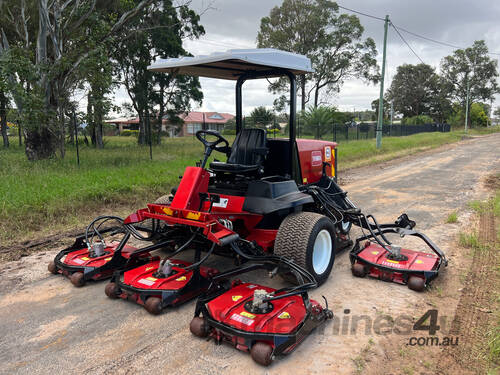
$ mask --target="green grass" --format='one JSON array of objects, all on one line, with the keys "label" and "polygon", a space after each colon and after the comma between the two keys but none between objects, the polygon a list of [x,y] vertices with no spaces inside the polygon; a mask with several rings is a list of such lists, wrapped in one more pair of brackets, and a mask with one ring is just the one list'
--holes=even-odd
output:
[{"label": "green grass", "polygon": [[458,219],[458,216],[456,211],[453,211],[453,212],[449,214],[446,220],[446,223],[452,224],[453,223],[457,223]]},{"label": "green grass", "polygon": [[[80,149],[80,167],[76,162],[76,149],[68,145],[66,158],[29,162],[24,153],[24,148],[17,145],[17,139],[13,136],[10,149],[0,148],[0,244],[33,237],[33,231],[58,231],[63,225],[83,226],[89,219],[98,214],[106,207],[111,210],[117,207],[139,207],[147,201],[170,191],[171,187],[177,184],[185,166],[192,165],[201,158],[203,150],[201,143],[192,137],[163,139],[162,145],[153,147],[153,160],[149,160],[149,148],[137,146],[135,137],[105,137],[105,149],[98,150],[82,145]],[[425,133],[404,137],[389,137],[384,139],[382,148],[376,151],[374,139],[339,143],[338,162],[340,170],[374,163],[417,152],[460,140],[463,134],[459,132],[444,133]],[[222,160],[223,155],[214,155]]]}]

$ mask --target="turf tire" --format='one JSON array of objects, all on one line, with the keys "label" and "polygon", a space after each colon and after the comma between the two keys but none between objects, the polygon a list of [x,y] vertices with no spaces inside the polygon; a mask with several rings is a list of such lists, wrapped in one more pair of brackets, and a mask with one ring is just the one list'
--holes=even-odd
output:
[{"label": "turf tire", "polygon": [[[328,278],[333,266],[335,257],[335,230],[333,222],[325,216],[320,214],[309,212],[302,212],[297,214],[292,214],[286,217],[281,224],[278,231],[275,242],[274,251],[276,255],[283,256],[291,259],[298,265],[304,268],[314,276],[319,286],[323,284]],[[315,270],[313,266],[313,256],[314,246],[317,236],[323,229],[329,232],[331,240],[331,253],[330,258],[325,270],[319,274]]]}]

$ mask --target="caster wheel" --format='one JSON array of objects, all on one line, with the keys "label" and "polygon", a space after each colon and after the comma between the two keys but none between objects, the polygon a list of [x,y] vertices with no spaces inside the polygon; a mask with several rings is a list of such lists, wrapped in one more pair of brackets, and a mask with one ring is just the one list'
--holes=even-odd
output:
[{"label": "caster wheel", "polygon": [[58,274],[58,271],[54,261],[51,261],[48,265],[48,271],[53,274]]},{"label": "caster wheel", "polygon": [[81,272],[76,272],[71,275],[70,280],[73,285],[77,287],[81,287],[85,285],[85,283],[84,274]]},{"label": "caster wheel", "polygon": [[200,337],[206,337],[208,334],[208,327],[203,318],[199,317],[194,317],[191,322],[190,325],[190,330],[193,335]]},{"label": "caster wheel", "polygon": [[105,288],[105,293],[109,298],[114,299],[118,298],[120,291],[116,284],[116,283],[111,282],[107,284]]},{"label": "caster wheel", "polygon": [[264,366],[267,366],[271,364],[273,360],[272,351],[273,353],[273,348],[269,345],[265,343],[261,342],[256,342],[252,347],[250,353],[253,360],[258,363]]},{"label": "caster wheel", "polygon": [[161,303],[161,299],[156,297],[149,297],[146,301],[145,305],[144,305],[146,310],[150,313],[154,315],[158,315],[162,312]]},{"label": "caster wheel", "polygon": [[367,273],[365,268],[362,264],[358,263],[355,263],[352,267],[352,274],[357,277],[365,277]]},{"label": "caster wheel", "polygon": [[424,291],[425,287],[425,280],[422,278],[414,276],[411,276],[408,281],[408,288],[415,291],[420,292]]}]

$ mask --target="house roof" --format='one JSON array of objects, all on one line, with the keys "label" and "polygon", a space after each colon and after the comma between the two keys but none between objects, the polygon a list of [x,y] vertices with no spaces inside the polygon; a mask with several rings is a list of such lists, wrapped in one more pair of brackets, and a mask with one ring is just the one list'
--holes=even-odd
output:
[{"label": "house roof", "polygon": [[213,78],[235,80],[244,73],[251,71],[266,71],[276,69],[285,69],[290,71],[295,74],[301,74],[313,72],[310,59],[305,56],[285,51],[269,48],[263,49],[234,49],[223,52],[218,52],[207,55],[201,55],[193,57],[186,57],[163,59],[158,60],[147,68],[152,71],[174,73]]},{"label": "house roof", "polygon": [[139,119],[138,117],[135,117],[131,118],[120,118],[112,119],[104,121],[105,123],[120,124],[137,124],[139,123]]},{"label": "house roof", "polygon": [[235,116],[231,114],[227,113],[211,112],[201,112],[193,111],[186,114],[182,114],[178,116],[186,123],[214,123],[225,124],[229,120],[233,119]]}]

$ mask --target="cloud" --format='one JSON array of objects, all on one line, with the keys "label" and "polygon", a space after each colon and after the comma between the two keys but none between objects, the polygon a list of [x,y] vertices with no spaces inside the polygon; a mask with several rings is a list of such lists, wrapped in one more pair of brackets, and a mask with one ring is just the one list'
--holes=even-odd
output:
[{"label": "cloud", "polygon": [[[500,2],[488,0],[476,0],[472,3],[464,0],[422,0],[418,1],[386,0],[371,1],[359,0],[345,0],[338,3],[344,6],[383,18],[387,13],[395,25],[430,38],[460,46],[470,46],[474,40],[485,39],[491,52],[500,52],[500,30],[497,23],[500,18]],[[186,50],[195,55],[204,54],[235,48],[255,48],[261,18],[268,15],[272,7],[282,4],[280,0],[216,0],[212,2],[205,0],[192,0],[191,8],[202,14],[200,23],[206,28],[206,34],[199,40],[185,40]],[[380,87],[366,84],[358,80],[350,80],[345,83],[339,94],[328,100],[341,109],[371,109],[371,101],[378,97]],[[201,109],[234,113],[234,82],[219,81],[210,79],[201,79],[204,99]],[[415,64],[420,61],[408,48],[391,27],[388,36],[386,83],[386,89],[400,64],[407,63]],[[442,58],[452,53],[453,49],[426,41],[402,32],[404,37],[423,61],[438,69]],[[268,93],[266,81],[244,88],[244,113],[248,113],[256,106],[261,105],[272,106],[274,97]],[[378,59],[380,65],[382,58],[383,22],[370,18],[358,15],[365,29],[364,37],[370,37],[375,40],[379,54]],[[500,96],[497,97],[495,105],[500,105]]]}]

